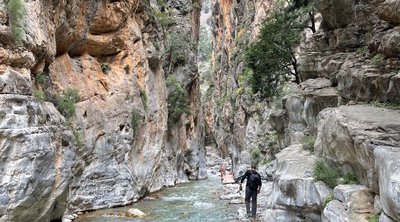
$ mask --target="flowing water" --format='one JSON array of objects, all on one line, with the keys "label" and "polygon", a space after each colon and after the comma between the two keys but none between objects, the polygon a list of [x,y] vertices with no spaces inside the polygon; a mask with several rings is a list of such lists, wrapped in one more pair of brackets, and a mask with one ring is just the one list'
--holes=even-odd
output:
[{"label": "flowing water", "polygon": [[[173,221],[183,221],[188,222],[211,221],[215,222],[236,221],[238,205],[233,205],[223,200],[219,200],[219,196],[222,190],[223,185],[218,180],[210,179],[208,180],[196,181],[184,184],[177,185],[176,187],[167,188],[159,192],[151,194],[146,198],[126,207],[95,211],[81,216],[76,222],[137,222],[152,221],[156,222]],[[126,218],[114,216],[126,211],[131,208],[137,208],[150,216],[144,219],[134,218]]]}]

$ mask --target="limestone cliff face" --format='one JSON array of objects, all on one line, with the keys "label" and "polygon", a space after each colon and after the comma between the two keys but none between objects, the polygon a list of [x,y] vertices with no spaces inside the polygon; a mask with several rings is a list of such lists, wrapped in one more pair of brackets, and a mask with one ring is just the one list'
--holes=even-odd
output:
[{"label": "limestone cliff face", "polygon": [[[204,151],[200,129],[199,90],[196,62],[200,1],[169,1],[167,5],[162,1],[92,1],[75,0],[71,1],[22,1],[26,11],[23,21],[24,37],[19,45],[12,39],[10,13],[7,7],[7,1],[0,1],[0,76],[1,108],[0,151],[1,155],[0,202],[0,221],[47,221],[60,218],[67,212],[88,210],[127,204],[150,192],[188,180],[205,178]],[[167,87],[166,78],[173,75],[185,92],[184,97],[191,112],[180,114],[175,121],[168,121],[172,118],[167,96],[173,92]],[[64,113],[59,96],[71,89],[77,90],[80,100],[74,105],[75,111],[72,116],[61,116],[52,103]],[[171,59],[171,39],[170,35],[186,37],[178,40],[186,44],[179,48],[183,60],[177,62]]]},{"label": "limestone cliff face", "polygon": [[[262,221],[367,221],[367,217],[381,212],[379,221],[400,221],[398,211],[399,207],[398,194],[398,162],[393,160],[399,156],[399,142],[398,111],[364,105],[370,102],[384,102],[399,103],[399,83],[399,2],[390,0],[372,1],[358,1],[342,0],[338,1],[320,0],[315,1],[317,20],[322,21],[315,33],[304,31],[303,39],[298,51],[298,59],[301,84],[297,86],[291,86],[291,94],[282,100],[283,109],[279,109],[266,102],[260,101],[245,88],[242,81],[246,81],[246,71],[242,62],[242,44],[249,44],[257,33],[255,22],[264,19],[256,15],[268,14],[268,9],[259,5],[258,1],[220,1],[213,3],[214,29],[214,87],[206,107],[206,132],[213,137],[223,155],[233,157],[233,163],[249,163],[248,152],[256,146],[265,154],[275,157],[268,170],[274,177],[273,187],[264,216]],[[315,181],[313,173],[314,162],[318,159],[323,159],[345,173],[354,173],[361,186],[336,186],[333,191],[323,183]],[[313,154],[302,148],[303,139],[306,135],[316,138]],[[331,194],[336,199],[323,208],[323,203]],[[279,148],[274,148],[272,141],[272,134],[276,134]],[[262,1],[264,5],[270,6],[274,2]]]},{"label": "limestone cliff face", "polygon": [[230,156],[233,160],[233,164],[244,162],[248,163],[250,159],[249,152],[250,148],[255,148],[264,149],[269,141],[270,126],[264,124],[270,110],[267,103],[260,101],[255,97],[253,98],[244,85],[246,71],[244,65],[244,50],[247,45],[254,40],[259,30],[260,24],[271,9],[275,1],[243,1],[217,0],[212,2],[213,30],[213,52],[212,56],[213,68],[213,85],[209,88],[210,96],[205,106],[205,125],[208,136],[212,137],[224,157]]}]

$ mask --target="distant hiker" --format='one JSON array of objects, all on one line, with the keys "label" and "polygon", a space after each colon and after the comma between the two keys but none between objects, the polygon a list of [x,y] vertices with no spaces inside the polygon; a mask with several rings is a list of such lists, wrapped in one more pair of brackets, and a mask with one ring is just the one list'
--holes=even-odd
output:
[{"label": "distant hiker", "polygon": [[261,180],[261,176],[256,170],[256,165],[252,163],[251,168],[251,169],[246,171],[244,175],[242,176],[240,184],[240,190],[242,190],[242,184],[245,178],[247,180],[246,184],[245,197],[246,211],[248,216],[250,216],[250,199],[252,199],[251,215],[252,217],[256,217],[257,205],[257,194],[260,193],[261,186],[262,184]]},{"label": "distant hiker", "polygon": [[226,168],[225,163],[222,163],[219,170],[221,178],[221,182],[222,182],[224,177],[226,173]]}]

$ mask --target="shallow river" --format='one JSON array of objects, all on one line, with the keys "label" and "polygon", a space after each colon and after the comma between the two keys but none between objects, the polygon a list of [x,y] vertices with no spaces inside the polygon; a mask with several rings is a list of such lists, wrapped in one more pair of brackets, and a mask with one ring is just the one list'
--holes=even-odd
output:
[{"label": "shallow river", "polygon": [[[233,205],[223,200],[219,200],[219,196],[222,190],[222,185],[218,180],[210,179],[208,180],[197,181],[179,185],[171,188],[167,188],[133,204],[127,207],[110,209],[97,211],[83,215],[75,222],[131,222],[152,221],[156,222],[171,221],[183,221],[188,222],[211,221],[215,222],[236,221],[238,205]],[[131,208],[137,208],[150,216],[144,219],[119,218],[114,216]]]}]

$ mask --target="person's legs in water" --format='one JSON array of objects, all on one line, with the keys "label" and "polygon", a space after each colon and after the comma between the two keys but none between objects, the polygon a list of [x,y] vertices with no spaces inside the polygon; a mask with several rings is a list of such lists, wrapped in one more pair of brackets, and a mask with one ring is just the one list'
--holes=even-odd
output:
[{"label": "person's legs in water", "polygon": [[252,195],[251,190],[248,186],[246,186],[245,193],[245,198],[246,210],[247,216],[250,216],[250,199]]},{"label": "person's legs in water", "polygon": [[256,217],[257,207],[257,191],[251,191],[252,207],[252,217],[256,218],[254,217]]}]

